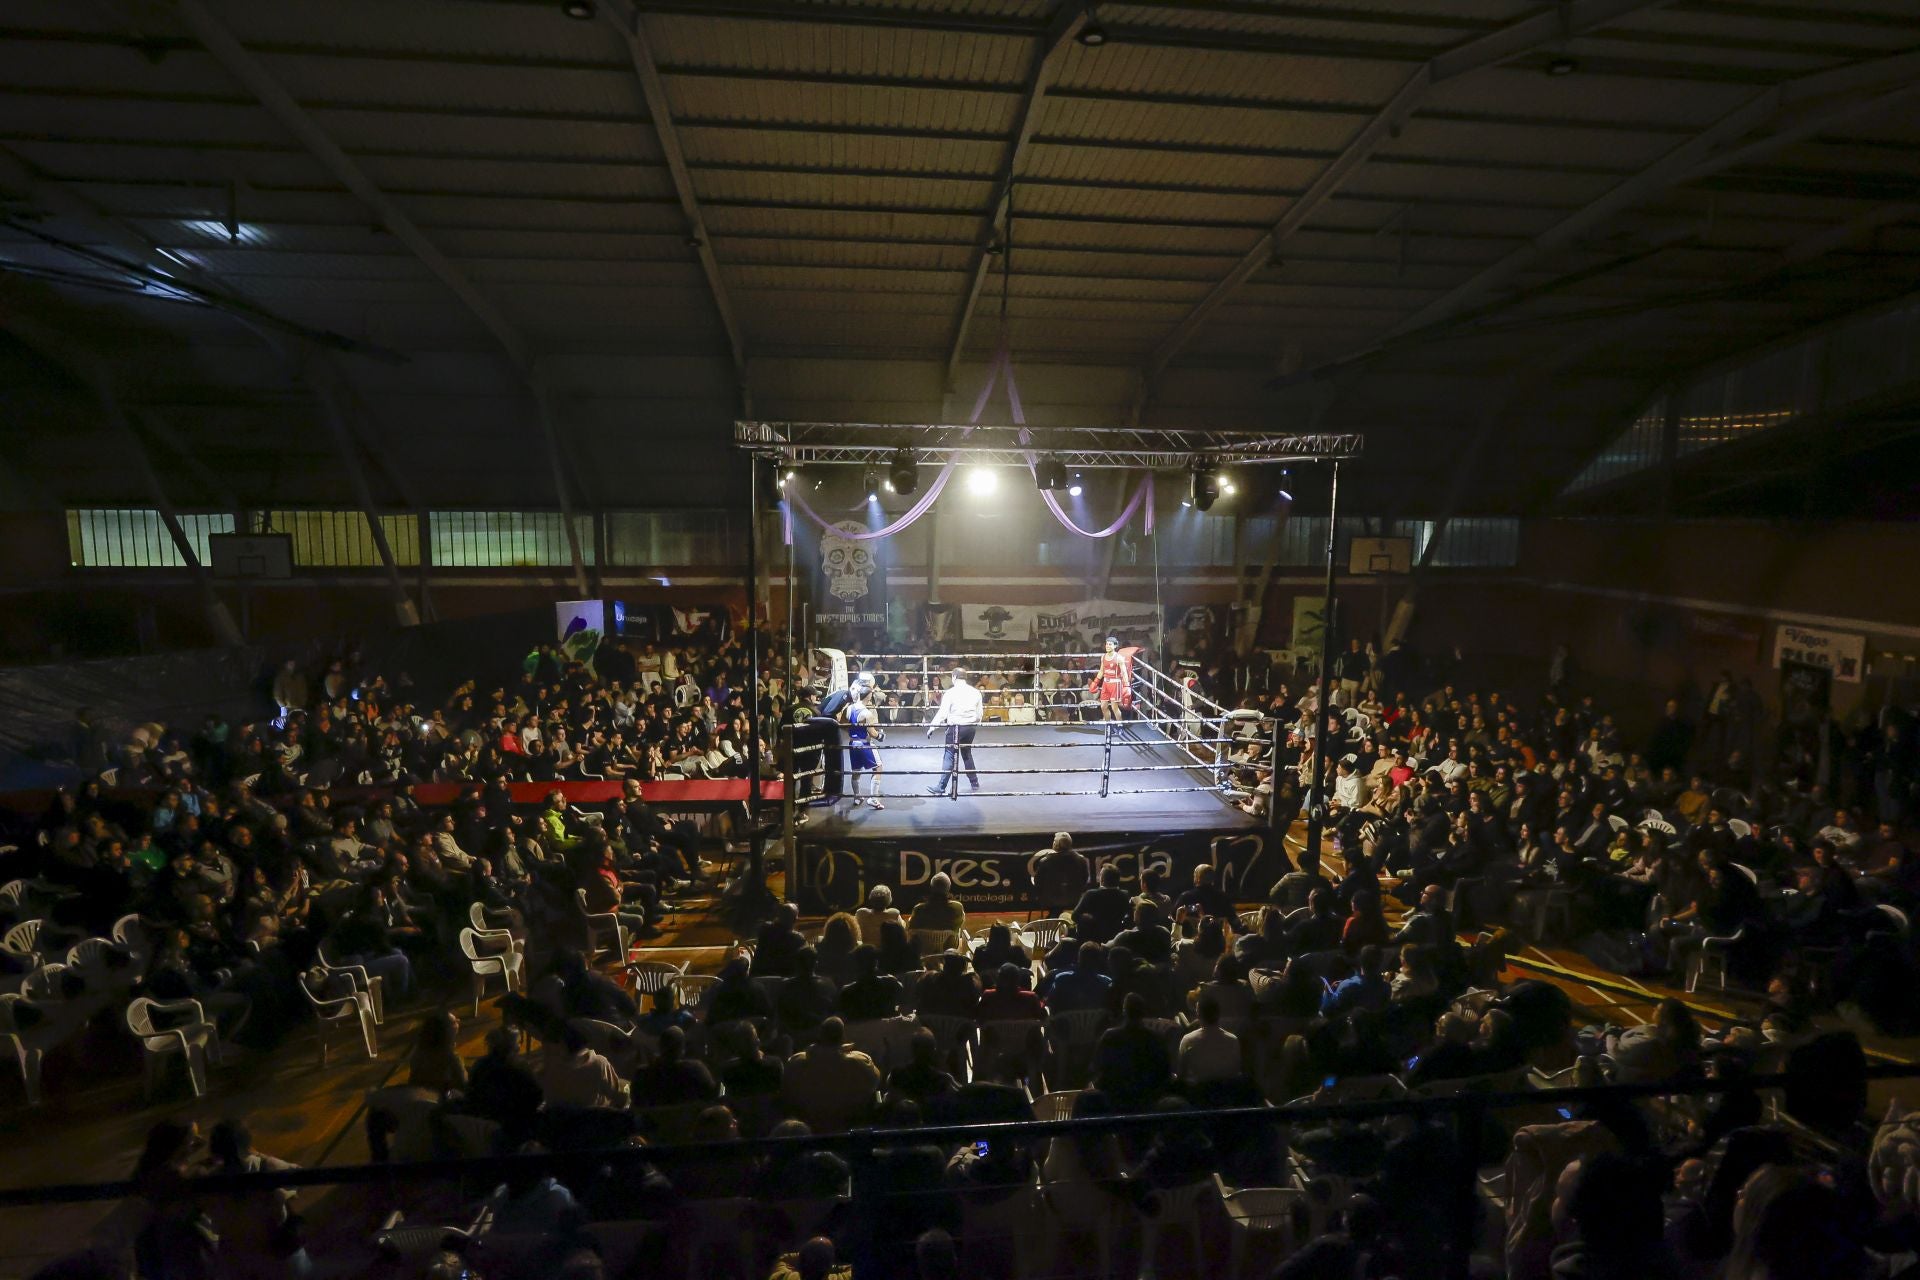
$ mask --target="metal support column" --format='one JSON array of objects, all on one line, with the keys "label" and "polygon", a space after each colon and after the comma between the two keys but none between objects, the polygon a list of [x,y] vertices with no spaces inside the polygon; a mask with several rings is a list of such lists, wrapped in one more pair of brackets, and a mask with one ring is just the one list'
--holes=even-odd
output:
[{"label": "metal support column", "polygon": [[1325,812],[1324,786],[1327,775],[1327,727],[1330,710],[1330,664],[1334,654],[1335,624],[1335,585],[1339,462],[1331,463],[1331,479],[1325,554],[1325,583],[1323,599],[1322,633],[1312,771],[1308,792],[1307,843],[1302,861],[1311,869],[1319,867]]},{"label": "metal support column", "polygon": [[220,600],[207,567],[200,562],[161,481],[144,441],[121,407],[102,374],[95,381],[94,390],[110,420],[118,426],[139,466],[156,509],[184,563],[192,575],[210,626],[218,643],[224,646],[238,646],[246,643],[241,630],[235,623],[224,602]]},{"label": "metal support column", "polygon": [[373,542],[387,576],[397,620],[403,626],[417,626],[421,620],[417,605],[408,595],[357,452],[353,434],[348,425],[341,389],[333,380],[333,375],[315,358],[309,358],[307,376],[317,390],[320,406],[357,503],[367,522]]},{"label": "metal support column", "polygon": [[759,621],[759,511],[758,498],[761,463],[750,454],[747,458],[748,483],[747,487],[750,534],[747,551],[747,629],[749,676],[747,705],[749,730],[747,761],[748,776],[747,811],[752,838],[751,873],[755,884],[763,882],[764,870],[760,853],[759,822],[761,803],[761,733],[760,704],[762,695],[761,640]]}]

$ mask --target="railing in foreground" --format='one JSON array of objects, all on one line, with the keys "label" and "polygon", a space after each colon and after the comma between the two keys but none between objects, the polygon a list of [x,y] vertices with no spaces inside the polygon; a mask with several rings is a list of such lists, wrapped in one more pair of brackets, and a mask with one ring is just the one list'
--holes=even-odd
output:
[{"label": "railing in foreground", "polygon": [[[1504,1112],[1524,1111],[1527,1122],[1551,1122],[1594,1104],[1644,1099],[1682,1099],[1745,1091],[1764,1096],[1793,1087],[1831,1095],[1839,1081],[1771,1074],[1719,1079],[1690,1079],[1642,1084],[1392,1097],[1369,1101],[1203,1109],[999,1123],[856,1129],[845,1133],[671,1145],[631,1145],[491,1157],[365,1164],[195,1178],[190,1185],[194,1197],[212,1197],[281,1188],[372,1186],[396,1192],[445,1181],[480,1188],[551,1173],[568,1186],[617,1184],[637,1188],[637,1175],[646,1167],[658,1168],[670,1181],[705,1164],[738,1171],[752,1161],[826,1150],[842,1157],[852,1169],[852,1196],[841,1203],[869,1241],[886,1236],[880,1216],[897,1211],[898,1190],[881,1190],[874,1171],[887,1151],[933,1146],[945,1153],[972,1143],[1028,1145],[1053,1139],[1109,1136],[1138,1143],[1164,1132],[1289,1130],[1295,1135],[1314,1128],[1394,1118],[1450,1124],[1458,1158],[1451,1169],[1435,1167],[1433,1193],[1449,1197],[1447,1276],[1466,1277],[1473,1251],[1481,1242],[1479,1172],[1486,1163],[1487,1120]],[[132,1181],[0,1188],[0,1209],[119,1200],[140,1193]],[[1863,1081],[1920,1079],[1920,1064],[1867,1066]],[[962,1196],[962,1192],[944,1189],[929,1196]],[[729,1196],[745,1194],[737,1180]]]}]

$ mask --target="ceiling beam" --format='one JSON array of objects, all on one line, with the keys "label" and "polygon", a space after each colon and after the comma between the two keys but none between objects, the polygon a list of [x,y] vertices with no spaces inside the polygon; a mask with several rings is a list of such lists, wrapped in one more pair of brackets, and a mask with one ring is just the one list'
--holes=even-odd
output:
[{"label": "ceiling beam", "polygon": [[1674,187],[1747,162],[1808,137],[1837,123],[1882,111],[1920,93],[1920,51],[1845,66],[1784,81],[1755,96],[1629,178],[1396,325],[1389,339],[1439,323],[1483,302],[1549,254],[1571,246],[1615,216]]},{"label": "ceiling beam", "polygon": [[746,348],[707,229],[672,114],[672,108],[641,15],[629,0],[612,0],[604,11],[610,24],[621,36],[644,96],[647,111],[687,225],[688,243],[696,253],[728,342],[743,414],[753,413]]},{"label": "ceiling beam", "polygon": [[585,596],[589,591],[584,555],[573,511],[567,467],[561,452],[549,389],[536,366],[532,348],[508,319],[331,138],[200,0],[173,0],[174,6],[206,50],[339,181],[378,217],[384,227],[407,247],[460,300],[498,342],[530,391],[566,526],[576,587]]},{"label": "ceiling beam", "polygon": [[1167,366],[1194,338],[1214,313],[1249,279],[1271,261],[1279,247],[1325,204],[1385,141],[1396,135],[1436,85],[1593,29],[1637,11],[1658,7],[1666,0],[1568,0],[1444,51],[1420,66],[1357,133],[1305,191],[1227,274],[1150,353],[1144,367],[1143,386],[1147,395]]},{"label": "ceiling beam", "polygon": [[971,322],[991,261],[994,243],[1004,234],[1017,168],[1037,129],[1040,105],[1058,70],[1058,63],[1065,46],[1078,36],[1090,19],[1089,6],[1081,0],[1059,0],[1053,17],[1038,44],[1015,116],[1015,129],[1006,144],[994,182],[994,191],[973,251],[967,288],[955,321],[945,373],[945,390],[951,393]]}]

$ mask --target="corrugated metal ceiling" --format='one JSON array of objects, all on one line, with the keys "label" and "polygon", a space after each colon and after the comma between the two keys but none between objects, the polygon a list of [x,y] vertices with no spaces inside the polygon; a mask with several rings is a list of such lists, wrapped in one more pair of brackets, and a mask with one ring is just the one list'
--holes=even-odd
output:
[{"label": "corrugated metal ceiling", "polygon": [[[1023,88],[1034,73],[1056,0],[638,0],[700,214],[749,359],[938,361],[997,342],[1002,259],[992,256],[976,317],[963,336],[955,328],[1010,152]],[[608,361],[640,346],[720,356],[725,336],[628,49],[608,23],[568,21],[549,0],[205,0],[272,78],[556,368],[575,352]],[[1091,363],[1128,377],[1322,176],[1425,58],[1536,11],[1530,0],[1142,0],[1098,6],[1109,43],[1061,48],[1014,169],[1010,335],[1023,358]],[[1680,0],[1438,84],[1209,318],[1175,365],[1263,382],[1286,343],[1312,362],[1342,359],[1636,175],[1780,79],[1920,46],[1920,16],[1903,0],[1808,6],[1757,0]],[[0,160],[24,166],[43,190],[15,192],[12,208],[45,211],[44,187],[66,191],[194,260],[254,303],[414,355],[499,359],[498,348],[457,297],[161,6],[15,0],[0,17]],[[1920,200],[1920,122],[1911,111],[1854,120],[1726,171],[1649,189],[1593,232],[1520,273],[1487,303],[1519,318],[1720,291],[1763,276],[1786,249],[1892,202]],[[1920,230],[1911,217],[1842,247],[1846,269],[1793,295],[1830,308],[1920,273]],[[231,356],[236,330],[176,303],[86,298]],[[1541,336],[1434,348],[1464,374],[1561,342],[1564,314]],[[1655,314],[1612,358],[1665,362],[1688,321]],[[13,227],[0,236],[0,257],[44,273],[61,253]],[[404,373],[368,377],[380,395],[415,395]],[[1687,242],[1622,267],[1612,260],[1685,233]],[[1780,308],[1755,304],[1755,333],[1779,323]],[[1379,404],[1395,402],[1394,361],[1384,362]],[[1412,388],[1421,352],[1397,358]],[[227,244],[227,218],[244,224],[243,245]],[[1573,59],[1573,74],[1545,74],[1554,57]]]}]

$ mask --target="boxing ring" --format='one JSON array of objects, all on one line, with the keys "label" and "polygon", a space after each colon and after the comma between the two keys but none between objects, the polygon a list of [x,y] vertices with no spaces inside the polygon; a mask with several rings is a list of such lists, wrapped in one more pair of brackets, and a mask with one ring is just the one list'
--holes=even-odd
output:
[{"label": "boxing ring", "polygon": [[[825,683],[828,691],[862,672],[872,674],[884,738],[874,748],[881,769],[860,794],[879,797],[885,808],[855,803],[850,791],[836,795],[834,752],[844,752],[845,726],[831,732],[817,719],[789,734],[782,754],[790,769],[785,818],[792,860],[788,896],[810,912],[851,906],[849,884],[887,883],[904,906],[934,871],[946,871],[970,907],[1036,909],[1028,862],[1056,831],[1067,830],[1095,865],[1119,857],[1128,883],[1150,869],[1184,881],[1196,861],[1215,860],[1224,841],[1247,869],[1264,846],[1264,822],[1238,807],[1248,794],[1235,787],[1229,755],[1259,732],[1258,714],[1230,710],[1136,655],[1132,662],[1132,704],[1122,720],[1106,720],[1088,688],[1101,654],[954,653],[910,656],[850,657]],[[928,795],[927,787],[945,776],[943,730],[931,727],[947,671],[962,665],[983,696],[984,715],[973,744],[978,790],[957,770],[941,794]]]}]

